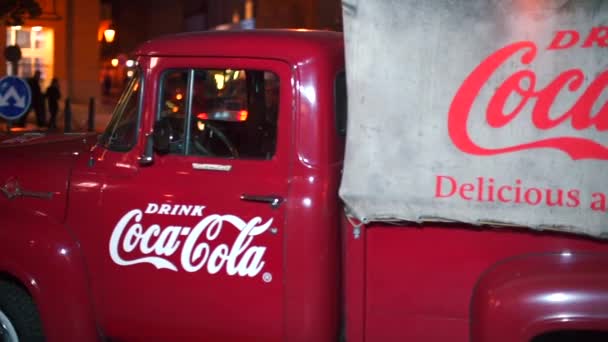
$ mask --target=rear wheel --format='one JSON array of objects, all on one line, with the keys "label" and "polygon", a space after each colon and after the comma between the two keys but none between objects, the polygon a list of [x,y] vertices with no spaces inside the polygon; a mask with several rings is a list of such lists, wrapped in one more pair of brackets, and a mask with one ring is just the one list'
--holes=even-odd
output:
[{"label": "rear wheel", "polygon": [[0,281],[0,342],[33,342],[44,341],[41,324],[38,312],[32,299],[29,295],[26,290],[10,282],[4,281]]}]

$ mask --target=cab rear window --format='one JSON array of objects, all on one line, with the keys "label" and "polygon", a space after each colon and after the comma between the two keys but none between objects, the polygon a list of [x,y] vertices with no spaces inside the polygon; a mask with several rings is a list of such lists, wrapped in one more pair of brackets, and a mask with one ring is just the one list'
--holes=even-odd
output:
[{"label": "cab rear window", "polygon": [[335,114],[335,122],[338,136],[346,136],[347,118],[347,95],[346,80],[346,76],[345,72],[341,72],[336,75],[334,90]]}]

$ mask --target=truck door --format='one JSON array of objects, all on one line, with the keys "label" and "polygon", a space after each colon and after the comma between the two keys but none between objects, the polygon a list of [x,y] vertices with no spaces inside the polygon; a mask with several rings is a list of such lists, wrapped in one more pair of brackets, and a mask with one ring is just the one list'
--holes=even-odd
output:
[{"label": "truck door", "polygon": [[[100,142],[89,155],[83,156],[74,170],[68,217],[68,223],[80,242],[88,265],[92,292],[102,328],[108,337],[123,340],[279,341],[283,334],[283,243],[285,224],[285,202],[288,192],[288,174],[291,116],[290,68],[285,62],[222,58],[155,58],[140,60],[141,70],[135,74]],[[164,150],[147,165],[140,158],[149,139],[143,134],[149,131],[154,121],[157,129],[165,132]]]}]

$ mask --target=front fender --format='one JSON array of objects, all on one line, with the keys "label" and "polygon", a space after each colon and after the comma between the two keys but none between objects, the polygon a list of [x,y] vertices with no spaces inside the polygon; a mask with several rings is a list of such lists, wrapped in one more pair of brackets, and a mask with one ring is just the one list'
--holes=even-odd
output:
[{"label": "front fender", "polygon": [[474,290],[471,306],[471,342],[499,342],[530,341],[533,337],[545,332],[561,330],[599,330],[608,331],[608,253],[586,253],[564,252],[560,253],[522,256],[503,261],[495,265],[482,275]]},{"label": "front fender", "polygon": [[94,341],[99,339],[89,293],[85,265],[78,245],[63,225],[50,216],[44,216],[40,213],[34,216],[30,210],[25,210],[6,202],[0,206],[0,273],[16,279],[28,290],[37,306],[41,316],[44,332],[49,341]]}]

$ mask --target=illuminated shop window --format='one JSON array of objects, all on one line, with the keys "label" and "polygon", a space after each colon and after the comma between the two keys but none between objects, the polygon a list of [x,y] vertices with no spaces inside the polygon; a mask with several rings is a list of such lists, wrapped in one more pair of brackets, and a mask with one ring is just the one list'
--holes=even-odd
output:
[{"label": "illuminated shop window", "polygon": [[[7,28],[6,33],[6,39],[7,45],[17,45],[21,48],[22,58],[19,62],[18,76],[23,77],[31,77],[37,69],[41,71],[42,86],[46,87],[50,82],[53,76],[53,49],[54,33],[52,29],[39,26],[27,27],[16,26]],[[9,75],[13,72],[7,61],[7,71]]]}]

